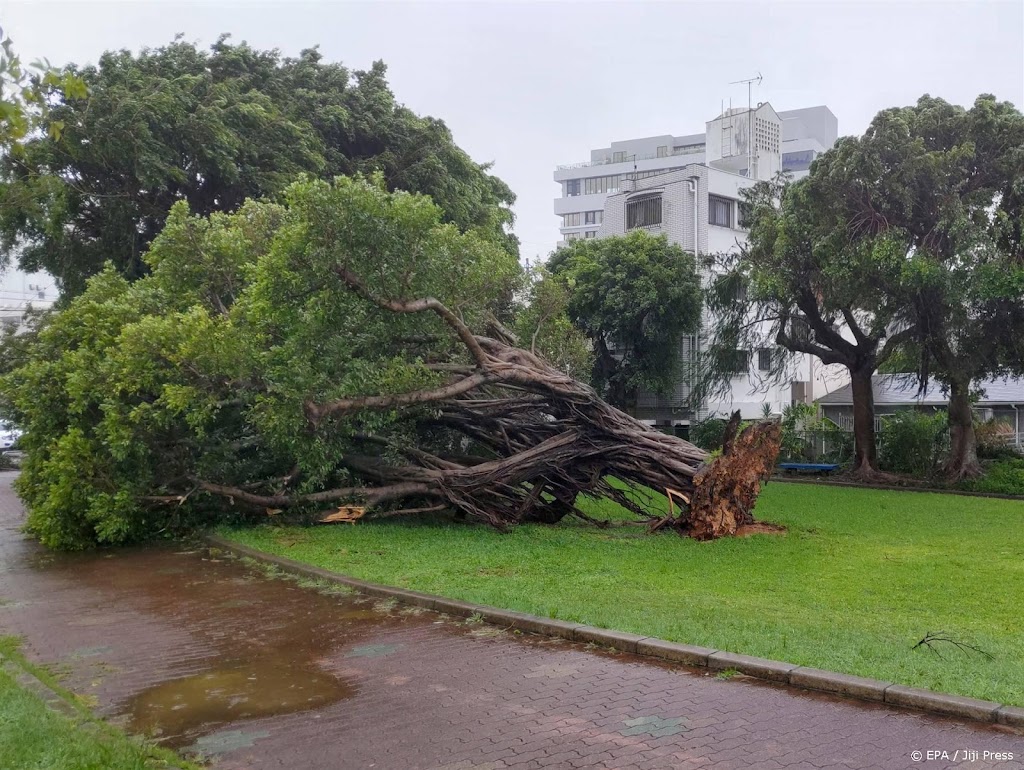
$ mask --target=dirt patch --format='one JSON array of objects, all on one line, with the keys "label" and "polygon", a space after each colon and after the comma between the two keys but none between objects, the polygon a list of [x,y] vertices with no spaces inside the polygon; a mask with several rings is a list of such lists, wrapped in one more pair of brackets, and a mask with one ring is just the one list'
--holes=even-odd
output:
[{"label": "dirt patch", "polygon": [[745,537],[757,534],[781,534],[787,532],[786,527],[776,524],[765,522],[756,522],[749,524],[745,524],[738,527],[736,534],[737,537]]}]

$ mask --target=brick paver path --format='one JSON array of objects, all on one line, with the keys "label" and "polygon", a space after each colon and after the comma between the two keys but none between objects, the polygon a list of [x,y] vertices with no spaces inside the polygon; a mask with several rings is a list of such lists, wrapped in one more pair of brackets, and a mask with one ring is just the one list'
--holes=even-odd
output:
[{"label": "brick paver path", "polygon": [[[22,635],[30,659],[55,666],[69,688],[92,699],[99,713],[133,729],[155,732],[170,745],[206,754],[219,768],[487,770],[541,768],[849,768],[1024,768],[1024,738],[1007,731],[812,694],[740,678],[721,680],[702,672],[530,637],[355,598],[326,596],[285,581],[262,578],[244,565],[170,547],[56,556],[23,539],[17,529],[24,515],[10,488],[11,474],[0,475],[0,633]],[[960,751],[958,758],[914,761],[912,751]],[[984,759],[984,751],[1013,753],[1014,760]]]}]

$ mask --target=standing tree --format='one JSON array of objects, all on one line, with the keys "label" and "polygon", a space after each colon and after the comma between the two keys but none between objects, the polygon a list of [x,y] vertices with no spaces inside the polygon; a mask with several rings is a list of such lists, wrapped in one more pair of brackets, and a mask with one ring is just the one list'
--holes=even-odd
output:
[{"label": "standing tree", "polygon": [[828,199],[848,251],[883,252],[897,257],[901,272],[898,281],[885,281],[876,288],[893,304],[906,303],[908,325],[915,329],[914,344],[922,387],[932,372],[948,387],[951,453],[946,472],[954,480],[979,474],[971,401],[971,384],[992,375],[1024,372],[1024,251],[1021,222],[1024,199],[1024,115],[1013,105],[982,94],[969,110],[926,95],[911,107],[889,109],[878,114],[863,137],[843,140],[829,159],[811,174],[831,191]]},{"label": "standing tree", "polygon": [[701,312],[700,281],[697,275],[693,256],[667,240],[664,235],[654,236],[638,229],[624,236],[579,240],[555,253],[548,263],[553,275],[564,282],[568,291],[567,313],[572,322],[590,339],[594,349],[592,384],[620,409],[628,408],[640,387],[663,394],[675,386],[679,373],[679,349],[682,336],[697,329]]},{"label": "standing tree", "polygon": [[711,319],[710,342],[703,357],[703,392],[720,390],[734,374],[736,350],[770,349],[771,366],[763,377],[770,382],[790,375],[792,354],[812,354],[823,363],[845,366],[851,379],[854,407],[854,474],[867,479],[879,474],[875,441],[872,375],[913,333],[905,320],[904,306],[879,288],[900,283],[900,258],[890,244],[852,245],[846,239],[845,223],[834,215],[831,200],[837,194],[829,175],[842,144],[814,162],[810,176],[791,185],[783,179],[758,183],[744,193],[750,228],[748,242],[736,253],[720,255],[706,298]]},{"label": "standing tree", "polygon": [[[722,370],[730,350],[772,339],[787,351],[808,353],[849,368],[853,391],[857,473],[868,473],[876,467],[872,423],[871,374],[902,346],[915,357],[922,387],[932,372],[949,387],[952,449],[947,471],[954,479],[978,474],[970,385],[985,376],[1024,371],[1024,258],[1021,217],[1024,194],[1024,118],[1014,106],[984,94],[969,111],[925,95],[912,107],[888,109],[878,114],[862,138],[846,137],[813,164],[809,177],[789,186],[761,183],[750,194],[752,221],[749,246],[727,262],[725,275],[716,282],[709,305],[718,313],[712,370]],[[736,300],[736,286],[747,279],[751,289],[743,300]]]},{"label": "standing tree", "polygon": [[588,339],[571,321],[567,314],[569,294],[565,281],[555,277],[542,264],[528,267],[524,276],[526,282],[516,314],[515,327],[521,345],[533,354],[540,355],[573,378],[585,381],[589,379],[593,369],[593,352]]},{"label": "standing tree", "polygon": [[514,197],[508,187],[456,146],[446,125],[437,119],[419,116],[397,103],[386,82],[384,65],[377,61],[369,71],[351,72],[339,64],[325,64],[315,49],[303,51],[296,60],[221,39],[208,52],[180,39],[156,50],[107,52],[94,67],[67,66],[63,76],[88,86],[53,93],[41,134],[27,139],[21,152],[0,159],[0,249],[6,260],[16,257],[24,270],[45,269],[56,277],[64,294],[75,295],[108,260],[131,281],[147,271],[142,256],[177,201],[185,201],[196,214],[235,210],[245,199],[278,195],[300,172],[327,179],[340,175],[381,171],[389,188],[427,193],[444,209],[446,219],[464,231],[481,228],[496,237],[511,254],[517,254],[517,241],[508,231]]}]

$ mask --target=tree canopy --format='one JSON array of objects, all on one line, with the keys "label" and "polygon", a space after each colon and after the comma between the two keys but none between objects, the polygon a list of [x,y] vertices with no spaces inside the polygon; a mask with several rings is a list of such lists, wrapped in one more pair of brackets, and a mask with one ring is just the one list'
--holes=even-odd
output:
[{"label": "tree canopy", "polygon": [[[709,300],[716,326],[709,369],[720,383],[732,349],[778,343],[782,351],[807,353],[849,369],[853,389],[857,471],[875,468],[871,374],[894,355],[915,357],[921,383],[933,372],[951,388],[952,474],[976,472],[969,384],[988,375],[1021,371],[1021,340],[1024,336],[1024,266],[1021,247],[1020,205],[1024,191],[1024,122],[1017,108],[983,94],[969,111],[925,95],[915,106],[881,111],[862,137],[845,137],[813,163],[809,177],[794,183],[759,183],[748,193],[751,221],[749,243],[738,255],[727,255]],[[770,376],[783,376],[788,358],[780,354]]]},{"label": "tree canopy", "polygon": [[569,318],[591,341],[594,351],[592,382],[616,407],[625,408],[639,388],[661,393],[672,391],[680,374],[679,349],[683,335],[697,330],[701,316],[701,290],[693,255],[670,243],[665,235],[655,236],[638,229],[624,236],[578,240],[555,253],[549,261],[549,267],[554,276],[565,283],[568,295],[566,310]]},{"label": "tree canopy", "polygon": [[827,166],[817,170],[837,193],[830,202],[839,221],[847,223],[844,234],[855,250],[885,250],[899,258],[900,280],[881,283],[879,290],[891,303],[904,303],[906,325],[915,330],[913,340],[921,383],[932,373],[949,388],[952,447],[948,471],[954,478],[979,474],[970,399],[971,383],[995,375],[1024,372],[1024,247],[1021,219],[1024,196],[1024,115],[1013,105],[982,94],[969,110],[926,95],[913,106],[881,111],[862,138],[843,140]]},{"label": "tree canopy", "polygon": [[232,45],[223,37],[207,51],[180,39],[157,49],[106,52],[95,66],[68,66],[63,73],[89,88],[50,93],[51,106],[42,123],[52,131],[26,139],[22,153],[5,157],[0,164],[0,244],[5,259],[16,258],[23,270],[49,270],[66,294],[74,295],[108,260],[126,279],[135,280],[149,269],[142,257],[176,203],[183,200],[196,215],[235,210],[248,198],[277,197],[299,173],[329,179],[337,175],[380,172],[389,188],[429,194],[444,212],[444,219],[465,231],[480,228],[499,240],[510,254],[517,254],[517,241],[508,229],[514,196],[508,187],[459,148],[442,120],[418,116],[398,103],[386,83],[384,63],[376,62],[369,71],[351,71],[340,64],[324,63],[314,48],[293,59],[242,44]]},{"label": "tree canopy", "polygon": [[843,236],[843,222],[836,218],[829,197],[835,193],[823,173],[834,157],[829,152],[815,162],[810,176],[793,184],[783,179],[758,183],[745,192],[744,205],[750,208],[748,241],[737,253],[719,255],[707,297],[711,320],[710,341],[703,360],[703,389],[712,393],[727,386],[735,370],[735,350],[771,349],[771,364],[764,376],[766,382],[790,376],[793,353],[813,355],[824,363],[845,366],[850,374],[854,399],[855,472],[867,475],[877,470],[874,434],[871,375],[910,335],[902,316],[903,306],[878,288],[900,280],[899,258],[883,243],[874,248],[852,248]]}]

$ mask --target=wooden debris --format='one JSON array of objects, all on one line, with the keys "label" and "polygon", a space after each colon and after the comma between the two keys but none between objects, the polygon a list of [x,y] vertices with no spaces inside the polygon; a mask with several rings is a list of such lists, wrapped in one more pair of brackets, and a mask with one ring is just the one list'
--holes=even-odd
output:
[{"label": "wooden debris", "polygon": [[319,519],[319,523],[349,523],[354,525],[358,520],[364,516],[366,512],[366,508],[362,506],[358,506],[342,505],[336,511]]}]

